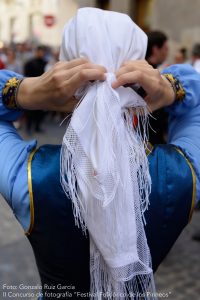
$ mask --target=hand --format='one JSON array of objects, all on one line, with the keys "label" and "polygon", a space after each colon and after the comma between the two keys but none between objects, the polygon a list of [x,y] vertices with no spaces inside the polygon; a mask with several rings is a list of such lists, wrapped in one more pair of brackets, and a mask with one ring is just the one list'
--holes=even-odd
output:
[{"label": "hand", "polygon": [[139,60],[137,61],[129,61],[123,64],[120,68],[116,73],[116,82],[113,82],[112,87],[116,89],[120,86],[123,86],[129,84],[138,84],[144,89],[147,94],[144,100],[147,102],[150,112],[158,109],[172,104],[175,100],[175,95],[174,91],[169,82],[165,77],[160,74],[158,70],[155,69],[144,60]]},{"label": "hand", "polygon": [[82,58],[80,59],[76,59],[69,62],[59,62],[50,70],[39,77],[25,78],[20,85],[17,96],[17,101],[21,107],[25,109],[34,110],[49,110],[54,111],[67,112],[71,111],[76,104],[77,104],[77,100],[73,97],[75,93],[81,86],[85,85],[88,81],[97,80],[105,80],[105,74],[106,70],[104,67],[90,63],[87,59]]}]

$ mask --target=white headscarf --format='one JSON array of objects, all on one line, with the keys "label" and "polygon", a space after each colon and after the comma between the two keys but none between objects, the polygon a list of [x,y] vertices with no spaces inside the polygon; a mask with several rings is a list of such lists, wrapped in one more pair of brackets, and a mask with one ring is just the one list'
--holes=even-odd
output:
[{"label": "white headscarf", "polygon": [[132,120],[134,107],[134,113],[138,114],[142,111],[144,122],[147,117],[147,109],[144,100],[130,88],[121,87],[115,90],[110,86],[115,78],[114,73],[121,65],[125,61],[129,60],[144,59],[147,45],[147,39],[144,33],[127,15],[119,13],[92,8],[78,9],[76,16],[67,23],[65,27],[61,49],[61,60],[70,60],[82,57],[88,58],[91,62],[105,66],[108,70],[106,82],[93,82],[84,89],[79,90],[77,94],[82,97],[79,105],[74,111],[70,122],[63,139],[61,155],[61,181],[64,191],[71,197],[76,224],[82,228],[85,233],[88,228],[90,243],[90,253],[91,299],[129,299],[139,299],[144,292],[144,299],[156,299],[150,292],[154,292],[154,283],[151,264],[151,258],[142,221],[143,214],[148,206],[148,199],[150,191],[150,179],[147,158],[145,154],[144,144],[139,127],[134,129]]}]

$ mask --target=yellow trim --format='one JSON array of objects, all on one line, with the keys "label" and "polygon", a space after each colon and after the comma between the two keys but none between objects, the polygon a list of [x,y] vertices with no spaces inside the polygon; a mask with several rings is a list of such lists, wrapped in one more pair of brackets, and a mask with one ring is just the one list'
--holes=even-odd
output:
[{"label": "yellow trim", "polygon": [[[192,202],[189,216],[189,221],[190,223],[194,210],[195,206],[196,192],[196,177],[194,169],[192,164],[189,160],[185,155],[179,148],[175,147],[175,148],[185,159],[187,163],[188,164],[192,174],[193,184],[192,198]],[[149,142],[146,150],[146,155],[148,156],[153,150],[154,146],[151,144]]]},{"label": "yellow trim", "polygon": [[149,141],[147,147],[145,151],[147,156],[149,156],[153,150],[154,147]]},{"label": "yellow trim", "polygon": [[36,147],[30,154],[28,160],[28,167],[27,165],[28,173],[28,188],[29,192],[30,206],[30,224],[28,229],[25,233],[26,235],[30,235],[34,225],[34,203],[33,198],[32,181],[32,175],[31,168],[32,160],[34,155],[38,149]]},{"label": "yellow trim", "polygon": [[191,170],[193,181],[193,188],[192,197],[192,201],[189,217],[189,221],[190,223],[194,210],[195,206],[196,192],[196,177],[194,169],[192,164],[189,160],[185,155],[179,148],[175,147],[175,148],[185,159],[189,166]]}]

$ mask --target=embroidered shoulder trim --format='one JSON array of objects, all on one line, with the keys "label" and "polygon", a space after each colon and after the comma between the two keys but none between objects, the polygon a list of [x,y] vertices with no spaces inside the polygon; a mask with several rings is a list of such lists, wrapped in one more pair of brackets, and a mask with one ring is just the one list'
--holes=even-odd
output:
[{"label": "embroidered shoulder trim", "polygon": [[39,148],[35,148],[30,154],[28,160],[28,164],[27,168],[28,170],[28,189],[29,193],[30,207],[30,224],[28,229],[25,233],[26,236],[29,236],[31,233],[33,229],[34,225],[34,199],[33,195],[32,178],[32,161],[35,154],[38,149]]},{"label": "embroidered shoulder trim", "polygon": [[191,221],[195,206],[196,194],[196,176],[194,168],[191,162],[190,161],[181,150],[177,147],[175,147],[176,151],[178,151],[185,159],[187,163],[190,168],[192,176],[193,184],[192,196],[191,207],[189,215],[189,217],[188,224]]}]

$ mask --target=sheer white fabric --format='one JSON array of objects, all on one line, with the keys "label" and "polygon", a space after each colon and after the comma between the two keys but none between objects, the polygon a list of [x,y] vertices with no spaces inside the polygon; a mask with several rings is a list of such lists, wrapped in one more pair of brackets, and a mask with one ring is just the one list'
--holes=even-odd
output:
[{"label": "sheer white fabric", "polygon": [[[144,100],[130,88],[121,87],[114,91],[111,85],[115,78],[114,71],[118,69],[124,61],[130,60],[143,59],[146,51],[147,38],[143,32],[127,15],[91,8],[78,9],[77,15],[65,25],[61,53],[61,60],[69,60],[80,57],[89,58],[93,63],[100,64],[106,67],[108,71],[106,82],[93,82],[77,93],[81,99],[80,103],[74,111],[70,122],[63,139],[61,155],[61,182],[64,190],[72,199],[75,221],[84,231],[88,230],[90,241],[90,253],[91,299],[140,299],[141,295],[146,299],[156,299],[151,264],[151,258],[145,234],[142,218],[144,212],[148,206],[151,181],[144,147],[145,123],[148,114]],[[133,113],[138,115],[142,113],[144,128],[133,126]]]}]

